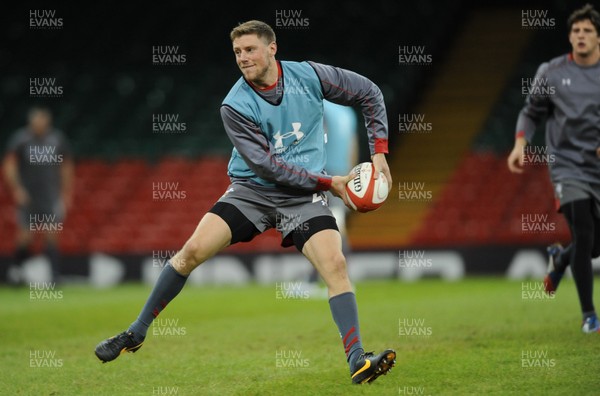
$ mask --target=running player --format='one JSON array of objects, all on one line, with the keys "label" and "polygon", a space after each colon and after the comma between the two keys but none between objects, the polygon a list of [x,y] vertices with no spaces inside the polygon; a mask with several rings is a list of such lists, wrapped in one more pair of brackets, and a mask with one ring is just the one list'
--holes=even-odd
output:
[{"label": "running player", "polygon": [[[16,131],[9,141],[3,165],[5,180],[17,206],[17,233],[15,261],[19,267],[29,255],[29,250],[34,234],[42,234],[45,240],[45,253],[51,264],[53,282],[59,281],[59,257],[58,240],[66,210],[72,202],[74,168],[68,142],[62,132],[52,127],[52,114],[47,108],[35,107],[28,111],[28,125]],[[22,275],[19,282],[23,282]]]},{"label": "running player", "polygon": [[572,242],[564,250],[559,244],[549,247],[550,260],[549,271],[544,280],[545,289],[549,293],[555,292],[567,266],[571,265],[583,315],[582,331],[586,333],[599,332],[600,326],[593,303],[593,276],[591,259],[600,255],[600,122],[600,14],[589,4],[572,13],[568,20],[569,38],[572,48],[572,53],[555,58],[539,67],[531,91],[517,121],[515,146],[508,158],[508,168],[515,173],[522,173],[525,147],[532,138],[538,122],[546,115],[546,141],[548,152],[554,160],[548,163],[558,205],[570,227]]},{"label": "running player", "polygon": [[115,360],[123,351],[135,352],[141,347],[151,322],[181,290],[192,270],[230,244],[248,241],[269,228],[275,228],[282,233],[282,246],[295,246],[317,269],[328,287],[330,309],[342,339],[353,384],[370,382],[389,371],[394,364],[396,353],[389,348],[376,355],[364,351],[361,340],[356,301],[348,276],[339,233],[324,192],[330,191],[347,203],[344,188],[353,175],[329,176],[322,172],[326,163],[323,126],[323,99],[341,104],[360,106],[365,119],[374,168],[383,172],[391,186],[392,178],[384,155],[388,152],[388,133],[386,112],[382,94],[378,87],[366,78],[346,70],[312,62],[276,61],[277,43],[272,27],[260,21],[249,21],[234,28],[230,35],[236,62],[243,74],[222,102],[221,113],[225,130],[234,146],[228,169],[232,183],[214,206],[202,219],[191,237],[165,267],[138,318],[127,330],[98,344],[95,354],[104,362]]}]

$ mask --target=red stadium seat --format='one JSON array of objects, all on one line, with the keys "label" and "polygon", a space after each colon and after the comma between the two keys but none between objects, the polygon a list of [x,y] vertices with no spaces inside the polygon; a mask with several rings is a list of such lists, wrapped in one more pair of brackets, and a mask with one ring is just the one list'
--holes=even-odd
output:
[{"label": "red stadium seat", "polygon": [[[565,222],[553,209],[552,190],[545,167],[534,167],[526,169],[527,175],[512,175],[506,167],[505,158],[491,153],[472,153],[462,161],[431,208],[421,227],[415,233],[411,243],[421,246],[439,246],[473,244],[529,244],[533,243],[540,244],[552,243],[557,240],[568,240],[569,234]],[[543,213],[548,215],[548,221],[556,224],[556,231],[552,233],[527,233],[522,230],[521,215],[528,213]]]}]

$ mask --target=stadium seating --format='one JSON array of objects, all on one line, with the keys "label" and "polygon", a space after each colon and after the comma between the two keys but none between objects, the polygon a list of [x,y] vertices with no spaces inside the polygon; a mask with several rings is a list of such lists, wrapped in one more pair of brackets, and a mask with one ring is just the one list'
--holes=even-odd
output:
[{"label": "stadium seating", "polygon": [[[118,254],[147,253],[157,250],[178,250],[192,232],[201,217],[225,190],[229,182],[226,173],[226,158],[218,157],[190,160],[179,157],[164,159],[154,164],[141,160],[123,160],[115,162],[96,160],[79,161],[77,165],[74,204],[66,220],[61,238],[61,248],[67,254],[85,254],[91,252],[105,252]],[[550,197],[552,192],[544,165],[527,168],[527,176],[510,175],[505,165],[505,157],[490,153],[474,153],[464,158],[433,204],[417,231],[411,235],[410,246],[451,246],[471,244],[521,244],[544,243],[568,238],[568,230],[564,221],[554,210]],[[233,252],[273,252],[282,251],[279,234],[272,230],[258,237],[252,243],[235,245],[227,249]],[[536,213],[549,215],[548,222],[556,225],[556,233],[525,233],[521,227],[521,215]],[[6,189],[0,189],[0,224],[4,235],[14,235],[15,225],[14,209]],[[180,193],[179,199],[163,199],[153,195],[153,183],[169,183],[170,189]],[[0,254],[11,254],[14,241],[3,237],[0,241]]]},{"label": "stadium seating", "polygon": [[[464,156],[469,154],[473,139],[477,136],[496,100],[510,77],[510,71],[517,65],[522,50],[527,45],[530,35],[529,31],[511,28],[511,24],[518,24],[520,12],[517,8],[500,10],[483,8],[473,11],[452,44],[446,58],[439,61],[437,72],[433,75],[427,89],[422,95],[421,100],[410,113],[424,117],[424,122],[431,124],[431,133],[401,133],[396,120],[389,128],[394,133],[400,135],[400,141],[390,154],[392,173],[394,177],[394,192],[382,209],[365,216],[357,216],[352,220],[349,232],[354,246],[361,248],[406,246],[412,243],[413,235],[423,223],[433,204],[443,200],[444,186],[451,178]],[[431,200],[417,201],[402,200],[398,195],[398,183],[424,183],[424,190],[431,194]],[[511,136],[512,128],[504,132]]]},{"label": "stadium seating", "polygon": [[[359,249],[394,248],[411,245],[434,246],[511,243],[544,243],[568,237],[563,220],[553,212],[550,187],[543,167],[529,169],[527,178],[509,175],[504,164],[506,152],[512,142],[514,120],[523,99],[519,87],[522,76],[531,77],[539,63],[561,52],[562,31],[540,32],[528,46],[522,46],[530,32],[516,30],[510,24],[519,23],[518,8],[497,13],[493,8],[468,14],[461,2],[442,5],[427,1],[406,4],[381,2],[381,19],[370,20],[352,10],[358,9],[355,0],[344,4],[348,30],[334,35],[319,35],[322,48],[304,45],[319,30],[302,32],[277,31],[283,59],[302,58],[331,63],[361,72],[378,82],[386,98],[390,120],[391,163],[396,181],[423,181],[433,193],[433,200],[399,206],[396,185],[388,202],[379,211],[365,215],[352,215],[349,221],[351,241]],[[162,13],[127,5],[119,15],[111,15],[111,28],[121,25],[120,32],[112,32],[102,20],[110,15],[98,4],[93,21],[74,17],[70,22],[89,26],[88,41],[100,37],[136,37],[135,46],[122,48],[115,44],[87,47],[60,32],[32,38],[33,32],[20,33],[5,50],[6,73],[0,76],[0,127],[7,132],[21,126],[31,99],[27,94],[28,78],[36,73],[34,54],[59,44],[63,52],[50,51],[44,56],[58,82],[66,88],[62,99],[46,101],[55,113],[55,123],[67,132],[77,159],[75,204],[69,214],[61,244],[67,253],[109,252],[120,253],[147,252],[156,249],[177,249],[192,232],[198,220],[223,191],[228,182],[224,169],[231,145],[222,128],[217,106],[237,76],[229,48],[221,41],[208,40],[201,53],[211,53],[218,62],[203,62],[189,37],[200,36],[201,24],[210,24],[210,13],[183,13],[174,5],[166,5]],[[186,66],[161,67],[150,63],[150,47],[164,43],[179,43],[190,59]],[[431,136],[398,136],[396,121],[399,113],[422,112],[435,126]],[[424,45],[435,61],[431,67],[402,67],[397,64],[398,45]],[[524,234],[519,227],[521,213],[548,213],[558,226],[557,234]],[[175,114],[188,125],[186,133],[162,134],[152,132],[153,114]],[[251,243],[231,247],[232,252],[280,251],[278,234],[272,230]],[[175,201],[151,199],[153,182],[177,182],[187,198]],[[15,223],[12,203],[5,188],[0,188],[0,224],[4,235],[13,235]],[[322,4],[311,11],[310,22],[323,27],[341,5]],[[485,54],[489,68],[470,68],[472,55],[482,57],[482,45],[492,52]],[[364,30],[385,36],[384,44],[374,47],[364,40]],[[341,33],[354,44],[353,51],[333,51]],[[168,15],[176,29],[162,33],[159,15]],[[12,253],[13,238],[0,239],[0,255]],[[78,54],[77,61],[65,61],[64,53]],[[426,19],[436,21],[434,27],[421,22]],[[226,36],[228,30],[221,27],[218,33]],[[515,52],[521,61],[511,63]],[[408,39],[423,35],[423,41]],[[369,51],[370,57],[355,56]],[[134,12],[138,18],[127,19]]]},{"label": "stadium seating", "polygon": [[[557,241],[568,241],[569,233],[565,220],[556,212],[552,198],[553,194],[546,166],[528,166],[524,175],[514,175],[509,172],[506,165],[506,157],[488,152],[486,153],[473,153],[464,159],[443,190],[441,197],[435,201],[422,224],[412,238],[411,242],[412,246],[442,246],[473,245],[520,245],[545,244]],[[536,214],[547,215],[545,222],[555,232],[528,232],[523,225],[523,216]]]},{"label": "stadium seating", "polygon": [[[178,157],[163,159],[154,165],[143,160],[128,159],[112,162],[97,160],[85,160],[77,162],[74,204],[67,217],[61,237],[61,249],[66,254],[84,254],[92,252],[123,254],[149,253],[156,250],[178,250],[191,234],[202,216],[224,192],[229,183],[226,173],[226,158],[219,157],[190,160]],[[232,246],[229,251],[247,252],[266,251],[279,251],[280,237],[273,231],[259,237],[251,243]],[[15,227],[14,208],[5,189],[0,189],[0,225],[7,235],[14,235]],[[177,193],[176,199],[164,199],[153,194],[154,183],[161,183]],[[1,238],[0,243],[0,254],[11,254],[14,242],[11,238]]]},{"label": "stadium seating", "polygon": [[[406,246],[443,247],[478,245],[542,245],[557,241],[568,242],[570,237],[566,222],[555,210],[552,190],[546,166],[527,167],[525,175],[513,175],[507,169],[506,158],[514,140],[513,136],[516,118],[525,98],[522,92],[522,78],[532,78],[539,64],[565,52],[568,47],[564,32],[559,29],[532,31],[510,28],[511,24],[519,24],[520,8],[499,10],[483,7],[472,14],[471,19],[464,27],[463,42],[458,35],[452,52],[430,89],[423,94],[423,102],[414,111],[425,115],[434,127],[433,133],[425,135],[414,134],[403,137],[391,166],[396,181],[423,181],[434,198],[429,201],[408,203],[390,201],[381,209],[369,216],[357,217],[350,222],[354,245],[367,250],[375,246],[389,247],[393,245]],[[525,232],[522,215],[547,215],[546,223],[554,232]],[[488,69],[481,67],[484,54],[490,47],[494,52]],[[544,145],[544,135],[541,125],[532,144]],[[477,69],[468,69],[472,57],[478,57]],[[469,29],[474,27],[479,33],[468,35]],[[556,17],[566,20],[566,16],[556,11]],[[477,27],[477,20],[487,28]],[[476,88],[470,93],[464,87]],[[486,43],[483,47],[476,40]]]}]

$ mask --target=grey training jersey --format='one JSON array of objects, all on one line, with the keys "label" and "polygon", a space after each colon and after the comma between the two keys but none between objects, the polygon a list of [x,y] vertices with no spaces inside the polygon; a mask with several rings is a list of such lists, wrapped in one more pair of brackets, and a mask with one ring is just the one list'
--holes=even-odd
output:
[{"label": "grey training jersey", "polygon": [[[371,154],[378,153],[388,153],[388,130],[386,110],[383,96],[379,88],[372,81],[354,72],[339,68],[309,61],[320,80],[324,98],[334,103],[349,106],[360,106],[362,111],[369,139],[369,146]],[[272,180],[286,179],[285,185],[292,188],[312,191],[317,190],[321,174],[311,178],[301,178],[302,173],[297,169],[298,165],[288,163],[285,167],[277,165],[274,161],[263,161],[268,154],[264,149],[270,145],[265,136],[256,125],[227,105],[221,107],[221,115],[226,133],[238,151],[246,158],[254,164],[262,164],[270,169],[263,169],[263,174],[270,175]],[[260,91],[260,95],[267,101],[276,104],[282,95],[282,79],[280,78],[275,89]]]},{"label": "grey training jersey", "polygon": [[10,140],[7,147],[7,153],[12,153],[16,155],[19,179],[29,195],[34,206],[43,206],[53,203],[60,198],[61,182],[60,165],[71,155],[69,146],[62,132],[52,129],[41,136],[37,136],[27,128],[18,129]]},{"label": "grey training jersey", "polygon": [[535,131],[536,125],[543,117],[547,116],[545,139],[548,147],[550,174],[554,183],[570,179],[593,183],[600,183],[600,160],[595,152],[600,145],[600,63],[587,67],[576,65],[570,54],[555,58],[539,67],[535,77],[531,82],[526,103],[519,115],[516,128],[518,135],[523,135],[529,143]]}]

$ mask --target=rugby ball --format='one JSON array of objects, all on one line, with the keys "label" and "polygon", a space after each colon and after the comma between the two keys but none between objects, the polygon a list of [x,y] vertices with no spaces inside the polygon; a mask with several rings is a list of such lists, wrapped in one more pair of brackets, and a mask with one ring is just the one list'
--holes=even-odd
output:
[{"label": "rugby ball", "polygon": [[350,206],[355,210],[361,212],[367,212],[375,210],[381,206],[387,198],[389,189],[387,180],[382,172],[379,172],[378,180],[374,178],[375,174],[373,166],[371,162],[364,162],[354,167],[353,170],[355,177],[347,183],[346,188],[347,195]]}]

